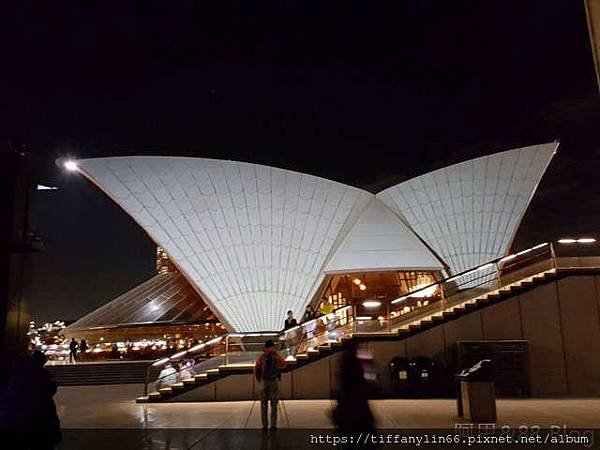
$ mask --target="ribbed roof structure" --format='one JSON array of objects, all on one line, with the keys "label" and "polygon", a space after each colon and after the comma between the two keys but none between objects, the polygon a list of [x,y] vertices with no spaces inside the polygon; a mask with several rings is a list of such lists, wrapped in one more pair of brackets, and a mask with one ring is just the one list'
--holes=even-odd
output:
[{"label": "ribbed roof structure", "polygon": [[416,177],[380,192],[377,196],[401,217],[448,265],[454,273],[462,272],[506,253],[539,182],[558,147],[557,142],[506,151],[463,162]]},{"label": "ribbed roof structure", "polygon": [[376,195],[357,188],[314,176],[256,164],[198,158],[137,156],[77,160],[79,170],[108,195],[139,223],[154,241],[166,251],[172,261],[230,331],[280,330],[287,309],[299,313],[313,298],[327,273],[361,270],[439,270],[444,266],[456,273],[506,253],[531,198],[558,145],[553,143],[508,151],[468,161],[426,174],[387,189]]},{"label": "ribbed roof structure", "polygon": [[153,324],[191,323],[214,319],[214,316],[195,290],[187,281],[181,273],[169,273],[157,275],[76,321],[68,327],[68,331],[84,330],[117,326],[135,326]]}]

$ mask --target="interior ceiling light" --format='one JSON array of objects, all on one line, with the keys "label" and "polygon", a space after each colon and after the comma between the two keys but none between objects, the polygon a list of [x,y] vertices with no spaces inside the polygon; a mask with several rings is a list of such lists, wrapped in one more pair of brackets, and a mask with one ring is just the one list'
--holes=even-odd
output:
[{"label": "interior ceiling light", "polygon": [[362,283],[360,279],[359,278],[355,278],[351,281],[356,285],[360,285]]},{"label": "interior ceiling light", "polygon": [[368,300],[363,302],[362,305],[367,308],[375,308],[381,306],[381,302],[372,300]]},{"label": "interior ceiling light", "polygon": [[362,291],[366,290],[366,285],[362,284],[360,284],[359,287],[360,290]]},{"label": "interior ceiling light", "polygon": [[581,243],[585,244],[590,243],[595,243],[596,241],[596,239],[592,238],[579,238],[578,240],[577,238],[577,243]]},{"label": "interior ceiling light", "polygon": [[559,239],[558,242],[562,244],[569,244],[576,243],[577,241],[576,239],[568,238],[562,238],[564,239]]}]

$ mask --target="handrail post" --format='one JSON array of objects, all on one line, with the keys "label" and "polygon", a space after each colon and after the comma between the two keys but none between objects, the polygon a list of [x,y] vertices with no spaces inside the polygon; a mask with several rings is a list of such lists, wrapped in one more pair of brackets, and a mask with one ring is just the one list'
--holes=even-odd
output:
[{"label": "handrail post", "polygon": [[143,397],[148,397],[148,387],[150,375],[150,370],[151,364],[148,364],[146,368],[145,384],[144,386]]},{"label": "handrail post", "polygon": [[387,332],[390,333],[391,331],[391,321],[390,312],[391,314],[390,307],[390,302],[387,302]]},{"label": "handrail post", "polygon": [[550,242],[549,247],[550,245],[550,254],[551,256],[552,268],[557,269],[557,261],[554,244],[553,242]]},{"label": "handrail post", "polygon": [[495,264],[496,269],[496,273],[497,289],[500,290],[502,286],[501,281],[501,274],[500,261],[497,261]]},{"label": "handrail post", "polygon": [[444,289],[444,284],[443,280],[438,283],[438,284],[440,291],[440,298],[441,312],[443,313],[446,307],[446,301]]},{"label": "handrail post", "polygon": [[356,305],[354,305],[352,306],[353,310],[353,333],[355,333],[358,331],[357,328],[357,323],[356,316],[357,318],[356,311]]},{"label": "handrail post", "polygon": [[228,365],[229,363],[229,337],[228,333],[225,337],[225,365]]}]

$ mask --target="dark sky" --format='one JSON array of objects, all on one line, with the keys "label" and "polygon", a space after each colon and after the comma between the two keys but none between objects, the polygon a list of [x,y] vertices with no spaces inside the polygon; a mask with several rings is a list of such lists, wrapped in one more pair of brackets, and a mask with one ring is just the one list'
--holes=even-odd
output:
[{"label": "dark sky", "polygon": [[59,191],[40,193],[34,212],[36,226],[45,238],[49,251],[35,258],[31,308],[35,319],[75,319],[152,275],[155,249],[142,230],[104,195],[81,178],[64,173],[54,165],[55,158],[140,154],[190,155],[256,162],[311,173],[376,191],[417,174],[469,158],[521,146],[561,139],[560,151],[543,180],[515,241],[516,249],[569,233],[596,233],[600,224],[600,135],[600,108],[582,1],[574,0],[535,0],[441,1],[353,2],[296,1],[226,3],[220,2],[137,2],[99,3],[24,2],[4,18],[3,54],[0,137],[20,139],[35,156],[41,181],[59,186]]}]

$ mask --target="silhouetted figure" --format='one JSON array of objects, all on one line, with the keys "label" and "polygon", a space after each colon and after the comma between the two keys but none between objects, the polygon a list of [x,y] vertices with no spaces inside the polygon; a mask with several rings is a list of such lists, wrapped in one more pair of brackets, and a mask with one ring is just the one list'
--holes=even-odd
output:
[{"label": "silhouetted figure", "polygon": [[295,318],[293,316],[293,311],[289,310],[287,313],[287,315],[286,319],[284,323],[284,330],[297,326],[297,322]]},{"label": "silhouetted figure", "polygon": [[339,381],[340,379],[339,389],[336,393],[337,404],[333,412],[332,418],[337,430],[342,434],[347,433],[368,432],[373,430],[374,426],[374,418],[371,412],[368,401],[371,389],[369,384],[365,378],[362,365],[356,354],[356,345],[352,343],[344,352],[341,359],[340,364]]},{"label": "silhouetted figure", "polygon": [[306,308],[301,320],[301,323],[311,322],[303,326],[303,328],[306,334],[307,344],[308,349],[313,349],[313,340],[314,334],[317,324],[315,320],[313,320],[317,318],[317,315],[312,306],[313,305],[308,304]]},{"label": "silhouetted figure", "polygon": [[279,382],[281,378],[281,374],[280,370],[285,368],[286,364],[284,360],[278,353],[272,340],[266,340],[263,354],[256,361],[254,372],[256,378],[260,383],[261,415],[263,430],[267,430],[269,425],[268,418],[268,407],[269,401],[271,406],[271,430],[277,429],[277,411],[279,396]]},{"label": "silhouetted figure", "polygon": [[305,311],[302,316],[301,323],[307,322],[316,319],[316,313],[313,309],[312,305],[308,304],[310,305],[307,305]]},{"label": "silhouetted figure", "polygon": [[79,345],[80,359],[80,360],[84,360],[85,357],[85,353],[89,348],[85,339],[86,338],[82,339]]},{"label": "silhouetted figure", "polygon": [[69,353],[69,362],[72,363],[73,361],[77,362],[77,353],[78,345],[73,336],[69,345],[70,352]]},{"label": "silhouetted figure", "polygon": [[[9,383],[1,391],[0,429],[8,432],[12,443],[8,448],[28,449],[32,450],[51,449],[61,440],[60,425],[53,397],[57,389],[56,381],[44,367],[46,356],[42,353],[36,350],[31,357],[20,358],[13,365],[12,375]],[[8,416],[4,412],[8,410]]]}]

